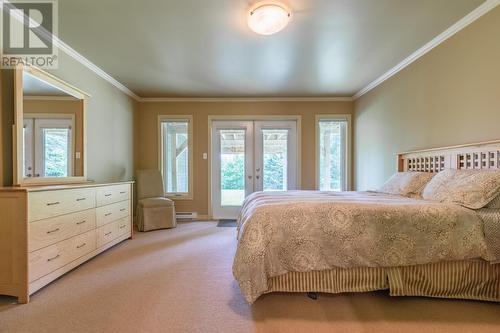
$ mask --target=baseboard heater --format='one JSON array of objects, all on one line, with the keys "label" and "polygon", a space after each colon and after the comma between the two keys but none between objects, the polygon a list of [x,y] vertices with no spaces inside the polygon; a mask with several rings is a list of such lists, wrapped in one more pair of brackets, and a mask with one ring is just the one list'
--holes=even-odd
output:
[{"label": "baseboard heater", "polygon": [[193,220],[198,218],[198,216],[197,212],[177,212],[176,214],[176,218],[178,219],[185,220],[183,219]]}]

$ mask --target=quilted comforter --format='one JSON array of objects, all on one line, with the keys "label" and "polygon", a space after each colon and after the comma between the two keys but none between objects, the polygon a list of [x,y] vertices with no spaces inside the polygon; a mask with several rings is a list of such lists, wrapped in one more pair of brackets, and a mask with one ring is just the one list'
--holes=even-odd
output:
[{"label": "quilted comforter", "polygon": [[269,278],[285,274],[291,271],[301,272],[336,268],[409,266],[449,260],[464,260],[481,258],[490,261],[494,259],[485,240],[482,221],[476,212],[459,206],[372,192],[340,192],[290,191],[286,192],[260,192],[252,194],[245,201],[238,219],[238,246],[233,265],[233,273],[247,301],[251,304],[268,289],[267,282]]}]

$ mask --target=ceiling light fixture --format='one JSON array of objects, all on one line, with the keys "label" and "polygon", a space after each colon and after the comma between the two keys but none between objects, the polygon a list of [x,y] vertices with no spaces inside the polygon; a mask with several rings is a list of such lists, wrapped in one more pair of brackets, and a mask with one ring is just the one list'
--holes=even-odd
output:
[{"label": "ceiling light fixture", "polygon": [[270,35],[278,32],[285,28],[290,20],[291,16],[291,11],[283,4],[275,2],[266,1],[264,2],[260,2],[251,7],[248,16],[248,27],[255,32],[262,35]]}]

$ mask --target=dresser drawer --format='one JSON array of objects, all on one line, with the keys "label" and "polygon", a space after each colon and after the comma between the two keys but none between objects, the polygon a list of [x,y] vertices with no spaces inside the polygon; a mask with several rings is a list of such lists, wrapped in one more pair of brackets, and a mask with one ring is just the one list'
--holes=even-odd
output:
[{"label": "dresser drawer", "polygon": [[102,226],[109,223],[128,216],[130,215],[130,201],[124,201],[117,203],[97,208],[96,211],[97,226]]},{"label": "dresser drawer", "polygon": [[114,222],[105,225],[97,229],[97,246],[98,248],[116,239],[117,238],[126,234],[130,234],[131,228],[130,221],[131,221],[130,217],[126,217]]},{"label": "dresser drawer", "polygon": [[97,229],[97,246],[98,248],[115,239],[119,236],[118,228],[118,224],[116,220],[115,222],[105,225]]},{"label": "dresser drawer", "polygon": [[52,217],[89,209],[95,207],[95,189],[91,188],[82,189],[60,190],[55,191],[33,192],[29,194],[29,221],[35,221]]},{"label": "dresser drawer", "polygon": [[131,234],[131,217],[129,216],[125,218],[123,218],[117,221],[118,225],[118,236],[121,236],[128,233],[129,234]]},{"label": "dresser drawer", "polygon": [[131,187],[128,183],[123,185],[118,185],[101,187],[96,190],[96,198],[97,206],[103,206],[118,202],[123,201],[130,199],[130,189]]},{"label": "dresser drawer", "polygon": [[96,233],[94,229],[88,232],[74,237],[53,245],[31,253],[29,255],[29,281],[31,282],[58,269],[82,256],[91,252],[96,249]]},{"label": "dresser drawer", "polygon": [[96,223],[95,208],[83,211],[69,214],[47,219],[37,221],[29,223],[29,251],[31,252],[83,233],[96,228]]}]

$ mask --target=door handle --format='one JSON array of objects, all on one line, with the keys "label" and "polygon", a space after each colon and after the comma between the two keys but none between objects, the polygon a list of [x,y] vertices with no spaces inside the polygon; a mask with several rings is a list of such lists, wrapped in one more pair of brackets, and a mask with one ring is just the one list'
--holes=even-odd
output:
[{"label": "door handle", "polygon": [[260,180],[260,176],[256,176],[257,181],[259,178]]}]

